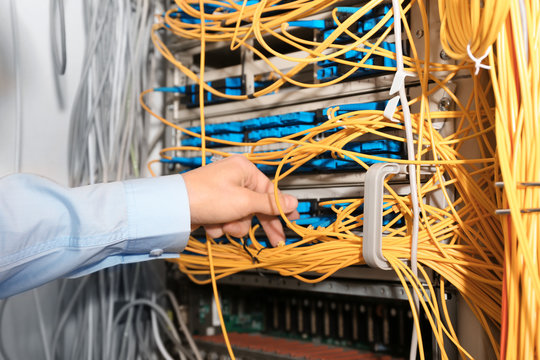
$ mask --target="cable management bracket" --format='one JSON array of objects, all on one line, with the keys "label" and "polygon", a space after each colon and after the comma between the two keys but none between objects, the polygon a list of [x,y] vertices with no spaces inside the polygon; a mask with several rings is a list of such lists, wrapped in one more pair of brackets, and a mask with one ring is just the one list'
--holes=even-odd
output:
[{"label": "cable management bracket", "polygon": [[384,187],[384,181],[387,176],[391,174],[398,174],[404,172],[403,166],[395,163],[376,163],[367,170],[365,181],[364,202],[364,230],[363,237],[362,254],[365,261],[368,266],[384,270],[392,270],[382,252],[383,205]]}]

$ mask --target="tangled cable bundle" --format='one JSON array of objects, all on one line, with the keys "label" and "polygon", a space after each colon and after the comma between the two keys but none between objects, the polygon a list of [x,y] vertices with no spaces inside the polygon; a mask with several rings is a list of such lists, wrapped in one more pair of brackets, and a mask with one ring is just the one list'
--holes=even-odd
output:
[{"label": "tangled cable bundle", "polygon": [[135,100],[140,92],[155,82],[154,73],[151,69],[152,59],[151,44],[148,38],[153,21],[153,13],[157,10],[154,2],[148,0],[134,1],[126,0],[104,4],[97,0],[84,2],[86,44],[80,82],[76,92],[70,118],[70,132],[68,162],[71,186],[77,186],[140,176],[153,146],[151,137],[149,118],[140,108]]},{"label": "tangled cable bundle", "polygon": [[[247,146],[251,150],[243,155],[254,163],[276,166],[274,182],[276,192],[285,177],[295,174],[300,167],[318,156],[325,154],[337,159],[348,159],[367,169],[366,159],[403,164],[410,176],[411,193],[400,194],[391,186],[392,177],[385,179],[385,214],[395,214],[393,220],[383,226],[383,254],[401,281],[409,297],[417,332],[420,358],[425,359],[417,310],[425,312],[445,360],[444,339],[455,344],[463,358],[473,358],[460,344],[444,301],[439,302],[449,283],[459,291],[488,335],[494,351],[499,358],[526,359],[538,358],[539,331],[535,321],[539,307],[538,235],[539,181],[537,159],[540,152],[534,140],[540,136],[539,124],[532,117],[539,103],[538,43],[539,1],[497,1],[489,3],[439,0],[442,45],[446,53],[457,60],[457,64],[438,63],[428,56],[420,58],[407,16],[414,9],[420,14],[424,31],[423,54],[430,54],[431,31],[424,0],[392,3],[396,14],[390,9],[371,30],[360,36],[348,29],[383,1],[369,1],[347,19],[339,21],[334,7],[338,1],[317,0],[240,2],[228,1],[177,1],[178,8],[167,11],[153,28],[152,39],[163,56],[199,87],[201,134],[193,132],[156,114],[144,102],[144,97],[154,89],[141,93],[141,104],[146,110],[169,126],[188,136],[201,138],[201,146],[168,147],[161,151],[162,159],[170,159],[179,151],[198,151],[204,166],[208,154],[230,156],[227,151],[207,147],[208,142],[231,146]],[[401,105],[393,115],[379,110],[340,112],[338,106],[329,110],[326,121],[309,129],[285,137],[267,138],[251,143],[230,141],[208,136],[205,132],[204,101],[206,93],[232,100],[246,100],[272,93],[285,85],[300,88],[326,87],[344,81],[360,68],[390,72],[414,78],[421,90],[420,96],[406,100],[400,92]],[[196,283],[210,283],[229,275],[251,269],[267,269],[308,282],[322,281],[344,267],[366,264],[362,255],[363,198],[322,202],[334,211],[337,219],[327,227],[300,226],[281,215],[287,227],[298,236],[299,241],[274,248],[266,246],[255,225],[245,239],[229,238],[226,242],[192,237],[177,264]],[[251,94],[230,95],[205,83],[205,45],[210,42],[228,42],[232,50],[242,47],[267,63],[276,80]],[[366,134],[399,141],[409,149],[407,159],[394,159],[347,150],[346,145]],[[336,29],[322,41],[301,39],[289,31],[289,23],[322,12],[330,12]],[[179,61],[158,35],[161,29],[183,38],[200,42],[201,57],[198,74]],[[306,66],[328,59],[351,68],[330,82],[304,83],[296,77]],[[442,89],[456,106],[452,110],[431,111],[429,98]],[[401,34],[409,47],[408,56],[385,49],[380,44],[393,34],[398,44]],[[291,46],[304,56],[296,57],[278,52],[266,40],[269,35]],[[471,85],[470,95],[457,97],[450,84],[465,75]],[[444,136],[434,128],[434,122],[443,120],[454,123],[454,133]],[[368,61],[374,55],[397,61],[397,66],[374,65]],[[267,55],[292,62],[288,71],[279,70]],[[339,57],[352,50],[362,53],[364,57],[357,62]],[[494,47],[489,56],[490,73],[477,71],[488,66],[476,57],[488,53]],[[199,21],[186,22],[174,15],[178,9]],[[264,151],[269,144],[287,144],[280,151]],[[444,204],[430,204],[434,196],[443,197]],[[335,41],[343,34],[352,41],[346,44]],[[508,214],[495,215],[498,208],[508,208]],[[429,270],[439,275],[434,285]],[[504,193],[493,185],[503,181]],[[479,155],[471,157],[471,148]]]},{"label": "tangled cable bundle", "polygon": [[540,306],[540,280],[538,242],[539,227],[540,175],[538,164],[538,136],[540,132],[537,116],[540,103],[538,86],[540,82],[538,45],[539,39],[538,28],[540,3],[536,1],[511,1],[509,14],[505,20],[504,27],[498,35],[494,50],[498,57],[490,56],[491,74],[496,102],[496,120],[497,152],[501,174],[503,193],[499,203],[504,236],[505,259],[504,264],[504,283],[502,301],[503,310],[501,344],[502,357],[506,359],[538,359],[540,355],[540,332],[538,328],[537,316]]}]

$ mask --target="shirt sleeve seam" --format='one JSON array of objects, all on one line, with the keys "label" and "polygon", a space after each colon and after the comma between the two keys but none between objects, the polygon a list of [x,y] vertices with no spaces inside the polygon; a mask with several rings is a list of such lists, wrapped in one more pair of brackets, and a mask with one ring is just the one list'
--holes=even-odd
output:
[{"label": "shirt sleeve seam", "polygon": [[[106,239],[99,240],[92,236],[88,236],[84,238],[74,237],[66,237],[58,238],[52,241],[36,244],[35,246],[29,247],[9,255],[1,256],[0,267],[17,262],[23,259],[33,257],[42,253],[46,253],[56,249],[76,249],[98,247],[108,246],[122,243],[130,240],[126,237],[125,230],[121,229],[112,234],[108,233],[100,236]],[[81,244],[80,241],[85,238],[92,239],[97,239],[90,244]]]}]

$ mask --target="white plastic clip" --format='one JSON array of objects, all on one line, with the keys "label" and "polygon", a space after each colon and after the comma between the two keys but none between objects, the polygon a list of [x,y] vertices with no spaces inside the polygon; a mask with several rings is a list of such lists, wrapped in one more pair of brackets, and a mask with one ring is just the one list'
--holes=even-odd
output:
[{"label": "white plastic clip", "polygon": [[483,60],[488,56],[491,49],[491,47],[488,47],[484,55],[479,58],[476,58],[472,53],[470,48],[470,44],[468,44],[467,47],[467,51],[468,55],[470,58],[475,64],[475,75],[478,75],[480,68],[482,68],[488,70],[492,68],[488,65],[482,63]]},{"label": "white plastic clip", "polygon": [[385,270],[392,270],[382,252],[383,202],[384,186],[384,180],[388,174],[397,174],[402,172],[402,167],[395,163],[376,163],[367,170],[365,181],[364,194],[364,208],[363,241],[362,250],[364,259],[367,265],[373,268],[377,268]]},{"label": "white plastic clip", "polygon": [[[401,70],[397,70],[395,74],[389,94],[392,95],[398,93],[405,85],[405,78],[408,76],[415,76],[415,74]],[[388,101],[384,111],[383,116],[387,119],[394,122],[398,123],[401,122],[393,118],[393,116],[396,110],[400,98],[399,94]]]},{"label": "white plastic clip", "polygon": [[401,70],[397,70],[395,74],[389,94],[392,95],[398,92],[401,88],[405,86],[405,79],[408,75],[412,77],[416,75],[415,74]]},{"label": "white plastic clip", "polygon": [[398,95],[389,100],[386,106],[384,111],[383,116],[387,119],[394,122],[399,123],[399,121],[393,118],[393,116],[396,110],[398,102],[399,102],[400,98],[400,96]]}]

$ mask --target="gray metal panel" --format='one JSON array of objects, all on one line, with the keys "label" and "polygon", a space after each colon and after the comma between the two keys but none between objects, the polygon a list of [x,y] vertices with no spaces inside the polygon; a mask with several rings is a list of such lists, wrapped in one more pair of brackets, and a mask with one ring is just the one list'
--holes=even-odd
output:
[{"label": "gray metal panel", "polygon": [[[280,89],[277,93],[246,100],[205,106],[205,118],[215,123],[248,119],[253,116],[241,116],[235,119],[229,117],[238,114],[243,114],[255,111],[267,110],[274,115],[278,107],[284,113],[288,112],[286,106],[294,106],[295,111],[306,111],[308,107],[310,110],[347,103],[374,101],[389,98],[385,91],[389,89],[393,79],[391,75],[382,76],[347,82],[320,88],[292,88]],[[197,108],[179,110],[179,118],[181,122],[199,120],[201,111]],[[378,91],[384,91],[377,96],[373,93]],[[356,96],[370,94],[366,97],[361,98]],[[303,104],[312,104],[305,107],[298,107]]]},{"label": "gray metal panel", "polygon": [[268,274],[264,276],[257,274],[243,273],[224,278],[219,280],[218,284],[252,286],[268,288],[285,289],[311,292],[336,294],[387,299],[408,300],[407,296],[401,284],[394,282],[380,282],[328,279],[322,282],[312,284],[303,282],[294,278],[277,276]]}]

